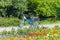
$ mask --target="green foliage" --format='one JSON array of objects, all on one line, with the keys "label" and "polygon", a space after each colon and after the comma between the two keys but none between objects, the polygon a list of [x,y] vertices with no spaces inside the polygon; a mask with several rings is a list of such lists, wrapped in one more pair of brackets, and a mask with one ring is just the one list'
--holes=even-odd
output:
[{"label": "green foliage", "polygon": [[[46,17],[53,16],[57,17],[60,16],[59,12],[60,13],[59,9],[60,10],[60,5],[59,4],[60,4],[60,1],[59,0],[57,1],[56,0],[49,0],[49,1],[48,0],[30,0],[31,5],[29,6],[34,5],[35,7],[32,6],[33,11],[36,12],[38,15],[46,16]],[[34,8],[36,8],[35,10]],[[36,4],[37,3],[37,4]],[[37,5],[37,6],[36,6]],[[31,8],[31,7],[30,7]]]},{"label": "green foliage", "polygon": [[27,2],[28,4],[27,0],[13,0],[13,2],[12,2],[14,7],[18,9],[18,10],[17,12],[19,17],[20,13],[24,13],[22,12],[27,11]]},{"label": "green foliage", "polygon": [[0,0],[0,6],[4,7],[12,5],[12,0]]},{"label": "green foliage", "polygon": [[60,0],[56,1],[57,0],[48,0],[50,1],[46,0],[0,0],[0,16],[4,17],[8,17],[6,16],[10,17],[10,15],[17,17],[19,17],[21,13],[23,13],[25,11],[29,11],[36,12],[33,14],[37,15],[40,15],[48,17],[51,16],[57,17],[60,16],[60,10],[59,12],[60,8]]},{"label": "green foliage", "polygon": [[[22,15],[20,14],[22,14],[26,11],[30,11],[35,15],[37,15],[41,17],[51,17],[51,16],[56,18],[60,16],[60,0],[56,1],[58,0],[0,0],[0,17],[6,17],[12,17],[10,16],[17,17],[21,17]],[[11,19],[10,20],[8,19],[5,20],[5,18],[4,19],[2,18],[1,20],[1,18],[0,19],[0,23],[1,21],[0,26],[4,25],[4,26],[8,25],[6,26],[13,25],[18,25],[18,22],[16,20],[17,24],[13,22],[15,22],[15,20]],[[3,19],[3,22],[2,20],[2,19]],[[12,20],[14,21],[11,21]],[[10,22],[11,22],[11,23],[10,24]]]},{"label": "green foliage", "polygon": [[14,16],[17,17],[15,16],[19,17],[21,12],[22,13],[25,11],[27,11],[27,1],[25,0],[0,0],[0,16],[4,17],[8,17],[6,16],[10,17],[10,15]]},{"label": "green foliage", "polygon": [[22,30],[23,29],[18,29],[17,32],[17,34],[22,35],[28,34],[28,33],[30,29],[26,29]]},{"label": "green foliage", "polygon": [[0,26],[15,26],[19,25],[19,19],[17,18],[1,18],[0,16]]},{"label": "green foliage", "polygon": [[25,11],[30,11],[34,12],[35,15],[40,15],[48,17],[51,16],[57,17],[60,16],[59,12],[60,13],[59,9],[60,11],[60,0],[56,1],[57,0],[48,0],[50,1],[46,0],[0,0],[0,16],[4,17],[8,17],[6,16],[10,17],[10,15],[17,17],[19,17],[21,13],[23,13]]}]

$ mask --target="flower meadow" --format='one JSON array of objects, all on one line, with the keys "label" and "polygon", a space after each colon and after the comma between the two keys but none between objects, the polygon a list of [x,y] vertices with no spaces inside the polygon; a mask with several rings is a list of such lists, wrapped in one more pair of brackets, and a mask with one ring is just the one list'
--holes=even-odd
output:
[{"label": "flower meadow", "polygon": [[23,29],[19,29],[15,31],[16,30],[7,31],[9,32],[5,31],[1,32],[0,35],[5,35],[5,37],[3,36],[0,37],[0,40],[60,40],[60,27],[58,26],[54,26],[54,28],[45,27],[41,28],[33,28]]}]

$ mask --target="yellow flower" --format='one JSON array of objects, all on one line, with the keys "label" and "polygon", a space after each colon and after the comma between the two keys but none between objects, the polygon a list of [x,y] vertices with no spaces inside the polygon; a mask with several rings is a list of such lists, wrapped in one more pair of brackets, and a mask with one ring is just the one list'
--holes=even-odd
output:
[{"label": "yellow flower", "polygon": [[30,36],[29,35],[28,40],[32,40],[32,37]]},{"label": "yellow flower", "polygon": [[58,31],[56,30],[51,30],[50,33],[58,34]]},{"label": "yellow flower", "polygon": [[15,37],[11,37],[10,40],[16,40],[16,38]]},{"label": "yellow flower", "polygon": [[35,34],[38,35],[41,33],[38,31],[36,31]]},{"label": "yellow flower", "polygon": [[24,37],[20,38],[20,40],[27,40],[27,38],[22,38]]},{"label": "yellow flower", "polygon": [[10,40],[10,38],[4,38],[4,40]]}]

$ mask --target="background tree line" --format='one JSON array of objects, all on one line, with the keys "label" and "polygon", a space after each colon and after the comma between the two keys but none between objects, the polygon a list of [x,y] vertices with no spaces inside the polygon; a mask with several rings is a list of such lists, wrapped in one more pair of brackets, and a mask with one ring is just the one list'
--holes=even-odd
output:
[{"label": "background tree line", "polygon": [[27,10],[27,1],[25,0],[0,0],[0,16],[3,17],[11,17],[9,16],[19,17],[20,13],[21,13]]},{"label": "background tree line", "polygon": [[59,1],[55,0],[48,0],[50,1],[46,0],[0,0],[0,16],[3,17],[10,17],[11,16],[16,17],[20,17],[21,14],[27,11],[28,13],[28,11],[32,12],[32,14],[42,17],[59,17],[60,15],[60,1],[58,0]]}]

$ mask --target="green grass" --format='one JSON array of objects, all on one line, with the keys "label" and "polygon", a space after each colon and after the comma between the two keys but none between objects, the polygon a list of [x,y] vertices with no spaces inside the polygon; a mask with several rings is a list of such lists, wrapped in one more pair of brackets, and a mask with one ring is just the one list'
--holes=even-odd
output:
[{"label": "green grass", "polygon": [[[52,20],[53,21],[47,20],[42,20],[40,21],[39,22],[41,24],[54,24],[58,23],[56,24],[60,23],[60,20],[54,20],[56,21]],[[29,25],[28,22],[25,22],[25,25]],[[38,22],[37,22],[37,23],[38,23]]]},{"label": "green grass", "polygon": [[53,24],[60,23],[60,20],[51,20],[53,21],[49,20],[43,20],[39,22],[41,23],[39,24]]},{"label": "green grass", "polygon": [[3,26],[1,27],[11,26],[15,26],[19,25],[19,19],[17,18],[7,18],[3,17],[5,18],[0,17],[0,27]]},{"label": "green grass", "polygon": [[[22,23],[22,21],[19,23],[20,20],[17,18],[13,18],[9,17],[11,18],[0,17],[0,27],[5,27],[12,26],[16,26],[20,25],[21,22],[22,24],[22,25],[27,26],[29,25],[29,23],[25,21],[25,23],[26,24]],[[60,20],[52,19],[54,20],[48,19],[44,20],[39,21],[40,24],[53,24],[60,23]],[[35,24],[39,23],[37,22],[33,23]]]}]

